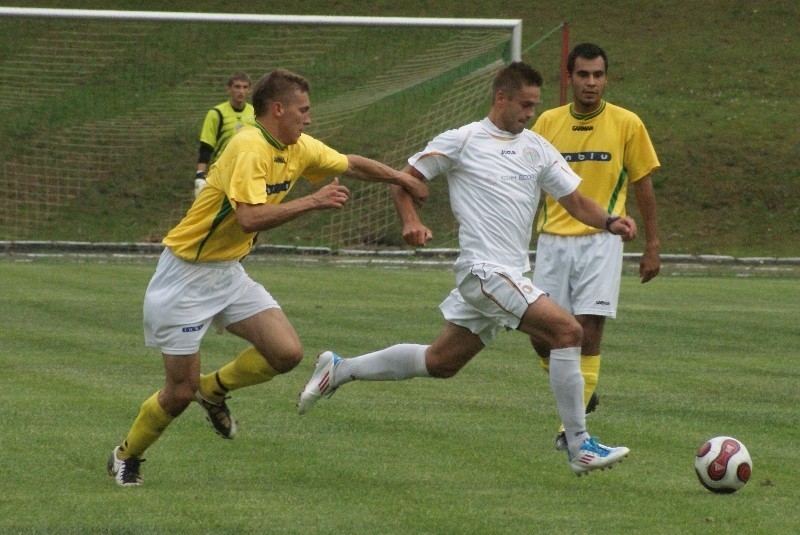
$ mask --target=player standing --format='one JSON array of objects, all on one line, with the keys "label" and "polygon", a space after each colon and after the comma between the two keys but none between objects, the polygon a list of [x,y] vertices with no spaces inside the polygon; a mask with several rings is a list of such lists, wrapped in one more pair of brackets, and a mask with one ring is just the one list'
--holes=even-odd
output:
[{"label": "player standing", "polygon": [[[607,83],[608,60],[605,52],[597,45],[586,43],[575,46],[568,57],[567,69],[573,95],[572,103],[542,113],[532,129],[553,144],[582,179],[577,191],[598,203],[615,216],[625,216],[628,185],[632,185],[644,229],[645,245],[638,270],[643,284],[658,275],[660,267],[660,246],[654,190],[650,176],[660,165],[645,126],[636,114],[602,100]],[[547,195],[537,221],[538,238],[533,282],[566,310],[575,315],[584,332],[581,354],[581,368],[585,383],[584,399],[589,413],[597,403],[596,387],[600,370],[601,344],[606,317],[616,317],[623,258],[623,244],[620,238],[586,225],[569,214],[557,200]],[[549,348],[546,342],[532,338],[533,344],[542,359],[542,368],[549,368]],[[563,431],[556,436],[556,448],[560,450],[567,448]]]},{"label": "player standing", "polygon": [[228,100],[211,108],[207,113],[201,129],[199,152],[194,184],[195,198],[204,186],[209,166],[218,159],[227,144],[235,133],[245,126],[256,126],[254,107],[245,100],[250,93],[251,77],[245,72],[235,72],[229,78],[227,84]]}]

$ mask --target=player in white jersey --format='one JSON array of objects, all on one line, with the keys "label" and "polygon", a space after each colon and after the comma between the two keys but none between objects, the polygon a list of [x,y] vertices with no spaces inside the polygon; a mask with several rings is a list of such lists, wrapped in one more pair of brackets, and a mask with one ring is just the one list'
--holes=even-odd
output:
[{"label": "player in white jersey", "polygon": [[[342,358],[329,350],[320,354],[313,375],[301,393],[298,408],[302,415],[319,399],[352,380],[399,380],[417,377],[451,378],[489,343],[501,329],[513,329],[548,340],[551,345],[550,381],[558,410],[567,430],[569,465],[579,475],[620,462],[629,452],[628,448],[604,446],[586,432],[582,380],[579,364],[582,329],[576,320],[532,284],[525,274],[530,268],[528,252],[534,218],[542,189],[560,201],[573,216],[591,226],[617,234],[627,241],[637,234],[633,219],[610,217],[599,205],[576,192],[580,180],[557,151],[540,136],[526,129],[540,99],[542,79],[540,74],[525,63],[515,62],[500,71],[493,82],[493,103],[486,119],[437,135],[422,152],[413,155],[404,171],[424,181],[443,175],[447,176],[452,210],[459,225],[460,255],[454,266],[456,287],[439,306],[447,323],[431,345],[401,344],[354,358]],[[403,223],[403,237],[409,245],[422,246],[433,237],[431,231],[421,223],[411,197],[393,187],[394,200]]]}]

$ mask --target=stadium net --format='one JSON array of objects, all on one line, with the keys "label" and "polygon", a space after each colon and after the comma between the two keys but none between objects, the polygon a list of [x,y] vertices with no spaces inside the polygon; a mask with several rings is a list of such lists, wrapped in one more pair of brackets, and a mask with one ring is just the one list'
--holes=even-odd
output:
[{"label": "stadium net", "polygon": [[[359,153],[399,168],[435,134],[484,116],[489,105],[491,79],[501,65],[519,57],[521,21],[493,19],[411,19],[364,17],[308,17],[0,8],[0,79],[0,112],[4,114],[0,199],[0,239],[111,242],[157,241],[182,217],[192,200],[192,181],[201,122],[210,107],[226,100],[225,82],[233,71],[248,71],[255,81],[266,72],[279,66],[302,74],[311,80],[312,125],[307,132],[343,153]],[[402,245],[399,223],[386,185],[345,180],[352,194],[344,210],[319,212],[259,236],[259,242],[342,247]],[[446,205],[446,185],[433,183],[441,190],[422,216],[436,234],[435,246],[455,246],[455,226]],[[312,192],[312,186],[301,180],[290,195],[294,197]]]}]

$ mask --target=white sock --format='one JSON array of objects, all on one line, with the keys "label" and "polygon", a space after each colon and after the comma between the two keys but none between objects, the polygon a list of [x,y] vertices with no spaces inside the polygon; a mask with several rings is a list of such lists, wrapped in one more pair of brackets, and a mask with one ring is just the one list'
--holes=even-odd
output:
[{"label": "white sock", "polygon": [[589,435],[586,430],[585,407],[583,401],[583,390],[584,382],[580,368],[580,347],[553,349],[550,354],[550,368],[549,373],[551,388],[553,392],[560,417],[563,424],[571,455],[575,456],[580,446]]},{"label": "white sock", "polygon": [[351,358],[345,358],[338,362],[335,368],[334,379],[336,387],[354,380],[381,381],[410,379],[416,377],[431,377],[425,364],[425,353],[429,346],[414,344],[399,344],[378,351]]}]

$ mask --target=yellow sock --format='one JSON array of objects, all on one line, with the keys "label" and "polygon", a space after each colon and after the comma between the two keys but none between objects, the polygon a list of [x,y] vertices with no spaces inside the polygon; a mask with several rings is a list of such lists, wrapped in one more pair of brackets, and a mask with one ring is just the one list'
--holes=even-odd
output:
[{"label": "yellow sock", "polygon": [[601,356],[599,354],[590,356],[582,355],[580,367],[584,380],[584,407],[588,403],[597,386],[599,376]]},{"label": "yellow sock", "polygon": [[158,402],[158,391],[141,404],[140,411],[118,453],[119,458],[125,459],[134,456],[141,456],[147,448],[151,446],[163,433],[174,417],[165,412]]},{"label": "yellow sock", "polygon": [[269,381],[279,373],[272,368],[266,360],[253,346],[242,352],[231,362],[214,373],[201,376],[200,383],[200,391],[202,396],[213,402],[221,402],[227,392]]}]

